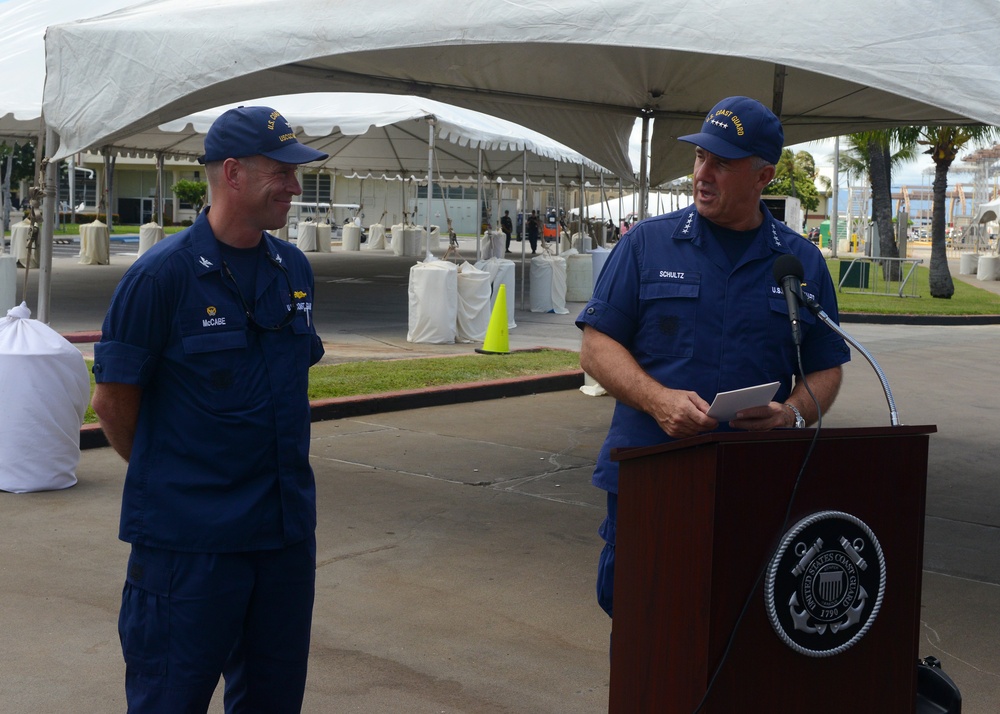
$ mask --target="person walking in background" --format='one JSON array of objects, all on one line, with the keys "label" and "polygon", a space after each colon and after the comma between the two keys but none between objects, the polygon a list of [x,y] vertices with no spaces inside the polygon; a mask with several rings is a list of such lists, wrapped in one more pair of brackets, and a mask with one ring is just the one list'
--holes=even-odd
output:
[{"label": "person walking in background", "polygon": [[[598,566],[597,595],[600,606],[612,616],[617,513],[618,469],[610,457],[612,448],[654,445],[719,429],[767,430],[782,427],[803,427],[832,405],[841,383],[841,365],[851,357],[843,339],[803,309],[802,373],[798,368],[798,352],[792,338],[784,295],[772,274],[775,258],[792,253],[804,265],[805,286],[837,321],[836,293],[822,254],[816,246],[772,217],[760,199],[761,193],[773,177],[784,141],[780,121],[762,104],[745,96],[722,99],[706,117],[701,132],[679,138],[694,145],[694,206],[635,223],[614,247],[595,287],[594,294],[575,322],[583,331],[580,366],[618,400],[607,437],[600,451],[592,483],[607,492],[607,515],[599,531],[605,542]],[[732,422],[720,424],[706,413],[716,393],[780,380],[775,402],[741,411]],[[818,401],[816,405],[806,389],[806,381]]]},{"label": "person walking in background", "polygon": [[310,409],[307,392],[308,370],[324,354],[311,317],[314,283],[310,264],[297,248],[264,232],[284,226],[293,196],[301,194],[296,166],[328,156],[299,143],[282,114],[267,107],[242,107],[222,113],[206,135],[204,157],[212,201],[191,227],[149,250],[125,273],[114,294],[95,352],[93,405],[110,444],[127,462],[119,534],[131,547],[119,618],[129,712],[205,712],[223,674],[226,712],[299,712],[304,692],[315,585],[315,483],[309,460]]},{"label": "person walking in background", "polygon": [[536,211],[533,210],[527,220],[526,234],[531,246],[531,253],[534,255],[537,251],[537,246],[540,235],[540,227],[539,218]]},{"label": "person walking in background", "polygon": [[513,224],[509,214],[509,210],[505,210],[500,222],[502,232],[505,234],[506,240],[506,247],[505,252],[510,252],[510,246],[513,229]]}]

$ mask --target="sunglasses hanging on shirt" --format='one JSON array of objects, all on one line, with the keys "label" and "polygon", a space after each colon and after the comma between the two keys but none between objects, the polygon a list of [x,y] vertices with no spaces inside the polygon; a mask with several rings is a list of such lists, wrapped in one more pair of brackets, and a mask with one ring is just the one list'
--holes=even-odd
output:
[{"label": "sunglasses hanging on shirt", "polygon": [[228,278],[232,281],[246,316],[249,328],[257,333],[279,331],[291,324],[295,317],[297,310],[289,275],[287,269],[267,251],[266,256],[272,265],[279,269],[284,277],[288,290],[289,307],[288,311],[279,323],[273,326],[263,325],[254,317],[253,310],[246,300],[235,277],[226,261],[222,261],[223,270]]}]

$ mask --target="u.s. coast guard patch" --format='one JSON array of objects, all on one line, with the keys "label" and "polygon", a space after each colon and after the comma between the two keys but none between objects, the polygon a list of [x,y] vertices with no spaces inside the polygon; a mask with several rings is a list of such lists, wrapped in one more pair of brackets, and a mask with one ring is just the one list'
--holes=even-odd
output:
[{"label": "u.s. coast guard patch", "polygon": [[827,657],[843,652],[858,642],[870,628],[881,606],[886,580],[884,556],[876,536],[864,522],[852,515],[837,511],[821,511],[804,518],[788,531],[770,562],[764,588],[765,603],[769,619],[779,638],[795,651],[811,657]]}]

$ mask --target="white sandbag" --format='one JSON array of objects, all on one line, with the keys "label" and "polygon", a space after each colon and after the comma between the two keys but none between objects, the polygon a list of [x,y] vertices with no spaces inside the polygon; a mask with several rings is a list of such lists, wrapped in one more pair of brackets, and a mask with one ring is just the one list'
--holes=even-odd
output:
[{"label": "white sandbag", "polygon": [[456,332],[457,341],[468,342],[484,342],[491,315],[491,295],[490,274],[465,261],[459,268],[457,281],[458,297]]},{"label": "white sandbag", "polygon": [[516,328],[515,315],[515,278],[516,274],[514,261],[506,259],[492,258],[488,260],[482,260],[476,263],[475,267],[490,274],[491,296],[490,309],[492,309],[499,291],[500,284],[506,285],[505,291],[507,304],[506,309],[508,320],[508,329]]},{"label": "white sandbag", "polygon": [[959,257],[959,274],[966,275],[970,275],[977,272],[979,254],[972,252],[962,252]]},{"label": "white sandbag", "polygon": [[384,225],[376,223],[369,226],[368,233],[368,238],[366,244],[367,249],[372,250],[380,250],[386,248],[386,233]]},{"label": "white sandbag", "polygon": [[540,255],[532,259],[530,270],[530,308],[532,312],[552,312],[558,314],[569,314],[565,306],[566,288],[566,260],[560,256]]},{"label": "white sandbag", "polygon": [[414,225],[409,225],[403,227],[402,236],[402,250],[401,255],[412,257],[422,257],[425,255],[424,246],[425,242],[424,238],[426,231],[421,227]]},{"label": "white sandbag", "polygon": [[354,224],[348,224],[343,226],[342,233],[342,251],[360,251],[361,228]]},{"label": "white sandbag", "polygon": [[584,254],[573,251],[562,256],[566,261],[566,292],[565,299],[569,302],[588,302],[593,293],[593,260],[590,254]]},{"label": "white sandbag", "polygon": [[0,255],[0,314],[4,314],[15,305],[17,288],[16,282],[17,278],[17,261],[15,256],[11,255]]},{"label": "white sandbag", "polygon": [[590,252],[593,262],[592,270],[593,280],[595,286],[601,271],[606,263],[611,251],[611,249],[600,247],[594,249]]},{"label": "white sandbag", "polygon": [[[30,221],[26,219],[11,225],[11,229],[10,250],[20,267],[26,266],[28,262],[28,244],[30,240]],[[39,250],[37,244],[31,254],[31,268],[39,268]]]},{"label": "white sandbag", "polygon": [[455,343],[458,305],[457,266],[449,261],[433,260],[435,261],[418,263],[411,267],[409,277],[409,308],[407,342],[441,344]]},{"label": "white sandbag", "polygon": [[326,221],[316,224],[316,242],[318,251],[327,253],[331,252],[332,232],[332,226]]},{"label": "white sandbag", "polygon": [[[430,237],[428,245],[430,251],[440,250],[441,236],[440,231],[440,227],[436,225],[430,225]],[[422,230],[422,236],[426,234],[426,230]]]},{"label": "white sandbag", "polygon": [[42,322],[31,319],[27,304],[23,304],[8,311],[5,318],[0,319],[0,401],[4,414],[4,428],[0,429],[0,489],[17,493],[63,489],[75,484],[80,455],[79,436],[90,395],[89,376],[81,353],[63,337]]},{"label": "white sandbag", "polygon": [[589,253],[592,248],[592,237],[587,233],[582,233],[578,232],[573,234],[572,239],[572,247],[581,253]]},{"label": "white sandbag", "polygon": [[164,230],[155,222],[150,222],[140,226],[138,255],[140,256],[158,242],[164,239],[165,235]]},{"label": "white sandbag", "polygon": [[997,280],[1000,276],[1000,256],[983,255],[979,257],[977,268],[977,279],[981,281]]},{"label": "white sandbag", "polygon": [[485,231],[480,241],[480,248],[482,259],[487,260],[491,258],[503,259],[506,251],[506,237],[504,233],[500,231]]},{"label": "white sandbag", "polygon": [[306,220],[299,223],[297,227],[297,239],[296,244],[299,249],[304,252],[315,252],[319,250],[317,239],[317,224],[310,220]]},{"label": "white sandbag", "polygon": [[403,256],[404,240],[404,230],[405,226],[402,224],[396,224],[391,226],[390,233],[391,238],[390,242],[394,255],[399,256]]}]

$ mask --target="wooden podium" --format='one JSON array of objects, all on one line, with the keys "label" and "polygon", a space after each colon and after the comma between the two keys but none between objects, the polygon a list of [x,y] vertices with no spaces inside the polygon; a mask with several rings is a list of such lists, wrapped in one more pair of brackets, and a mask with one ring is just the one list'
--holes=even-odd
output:
[{"label": "wooden podium", "polygon": [[[738,712],[848,712],[913,713],[915,705],[928,440],[934,426],[822,429],[800,481],[786,522],[786,512],[800,469],[815,434],[814,429],[709,434],[654,447],[615,450],[613,457],[620,465],[615,585],[609,712],[617,713],[691,714],[698,707],[720,662],[725,661],[700,712],[719,714]],[[867,525],[884,555],[881,604],[856,642],[832,654],[797,651],[781,637],[766,605],[769,567],[794,525],[824,512],[847,513]],[[863,552],[865,567],[878,567],[873,546]],[[787,596],[774,609],[789,612]],[[803,556],[804,545],[790,544]]]}]

